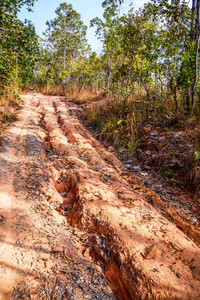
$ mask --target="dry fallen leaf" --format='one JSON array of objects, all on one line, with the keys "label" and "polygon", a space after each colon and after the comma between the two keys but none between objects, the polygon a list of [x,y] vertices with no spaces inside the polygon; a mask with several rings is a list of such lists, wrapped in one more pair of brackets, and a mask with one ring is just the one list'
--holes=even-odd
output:
[{"label": "dry fallen leaf", "polygon": [[147,150],[146,153],[147,155],[151,155],[151,151]]},{"label": "dry fallen leaf", "polygon": [[82,255],[86,258],[87,258],[91,259],[90,252],[90,248],[84,248],[82,252]]},{"label": "dry fallen leaf", "polygon": [[72,250],[68,249],[67,248],[64,252],[65,257],[69,260],[73,261],[74,259],[74,254]]},{"label": "dry fallen leaf", "polygon": [[160,136],[158,139],[158,141],[162,141],[166,139],[166,137],[164,136]]},{"label": "dry fallen leaf", "polygon": [[186,265],[191,267],[192,266],[194,262],[194,258],[193,257],[190,261],[186,260],[183,260],[183,263]]},{"label": "dry fallen leaf", "polygon": [[53,254],[54,253],[64,252],[63,251],[63,247],[62,246],[58,246],[52,249]]},{"label": "dry fallen leaf", "polygon": [[145,248],[143,254],[142,252],[142,256],[146,259],[153,259],[155,258],[157,253],[157,249],[156,245],[152,245],[150,246]]},{"label": "dry fallen leaf", "polygon": [[163,141],[161,141],[160,143],[159,141],[159,146],[162,147],[166,145],[167,143]]},{"label": "dry fallen leaf", "polygon": [[179,195],[179,192],[174,189],[170,188],[165,191],[170,194]]},{"label": "dry fallen leaf", "polygon": [[120,154],[122,152],[124,152],[128,150],[125,148],[120,148],[119,150]]},{"label": "dry fallen leaf", "polygon": [[151,167],[147,165],[146,166],[145,164],[144,169],[149,170],[151,170]]},{"label": "dry fallen leaf", "polygon": [[134,184],[133,188],[134,190],[138,190],[142,188],[142,186],[137,184]]},{"label": "dry fallen leaf", "polygon": [[176,242],[172,241],[171,244],[176,251],[182,252],[183,250]]},{"label": "dry fallen leaf", "polygon": [[169,252],[174,253],[177,251],[174,249]]},{"label": "dry fallen leaf", "polygon": [[187,266],[192,266],[192,262],[186,261],[183,263]]},{"label": "dry fallen leaf", "polygon": [[177,161],[177,163],[180,168],[184,166],[184,165],[183,161]]},{"label": "dry fallen leaf", "polygon": [[64,214],[63,210],[59,207],[55,208],[55,209],[60,215],[64,215]]}]

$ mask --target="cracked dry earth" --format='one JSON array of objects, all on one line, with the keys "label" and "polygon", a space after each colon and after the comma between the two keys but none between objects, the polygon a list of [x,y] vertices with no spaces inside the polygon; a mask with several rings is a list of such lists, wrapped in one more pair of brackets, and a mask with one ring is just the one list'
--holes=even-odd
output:
[{"label": "cracked dry earth", "polygon": [[123,299],[200,299],[200,249],[197,243],[187,236],[149,204],[144,195],[137,193],[123,175],[123,166],[115,156],[105,150],[92,136],[80,122],[77,117],[78,106],[67,101],[61,97],[45,96],[33,93],[22,96],[23,104],[17,120],[6,133],[2,143],[0,156],[0,299]]}]

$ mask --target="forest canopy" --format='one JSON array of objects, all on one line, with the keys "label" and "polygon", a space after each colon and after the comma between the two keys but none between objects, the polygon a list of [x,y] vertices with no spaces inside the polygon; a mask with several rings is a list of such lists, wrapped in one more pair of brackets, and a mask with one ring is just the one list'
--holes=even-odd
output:
[{"label": "forest canopy", "polygon": [[136,10],[132,3],[127,14],[120,13],[124,1],[108,0],[101,2],[104,9],[103,18],[95,17],[91,20],[91,26],[96,27],[96,34],[103,46],[100,55],[92,51],[86,40],[87,27],[83,24],[80,14],[74,10],[71,4],[61,3],[57,9],[55,18],[46,22],[47,28],[42,39],[37,36],[34,25],[29,21],[21,22],[16,15],[24,4],[30,11],[34,4],[34,0],[0,0],[0,59],[1,93],[6,86],[11,86],[14,91],[33,86],[40,89],[45,86],[48,91],[49,88],[62,86],[62,94],[76,90],[91,89],[99,90],[114,94],[124,98],[129,97],[138,91],[143,91],[149,103],[155,105],[160,98],[171,100],[171,109],[180,110],[188,113],[192,110],[198,110],[198,104],[200,91],[199,70],[198,64],[199,56],[200,21],[199,11],[200,0],[192,0],[192,7],[188,6],[187,2],[180,0],[164,1],[154,0],[150,1],[141,8]]}]

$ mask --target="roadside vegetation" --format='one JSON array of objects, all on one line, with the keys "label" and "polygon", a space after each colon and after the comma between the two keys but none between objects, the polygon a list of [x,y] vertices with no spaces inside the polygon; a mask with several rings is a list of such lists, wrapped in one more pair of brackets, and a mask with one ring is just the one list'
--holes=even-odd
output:
[{"label": "roadside vegetation", "polygon": [[26,5],[27,9],[31,10],[31,6],[35,3],[33,0],[8,0],[4,1],[0,1],[0,133],[9,126],[10,122],[16,120],[16,110],[19,108],[20,100],[19,93],[34,81],[34,74],[35,64],[39,51],[38,37],[37,37],[34,26],[31,22],[27,20],[23,23],[17,18],[17,14],[22,5]]},{"label": "roadside vegetation", "polygon": [[1,42],[0,47],[1,103],[1,124],[5,124],[15,116],[11,107],[18,108],[18,96],[23,90],[30,89],[40,91],[45,94],[58,95],[63,95],[79,104],[83,105],[84,110],[83,115],[86,121],[97,130],[99,137],[114,147],[122,160],[131,160],[133,165],[139,163],[143,168],[152,169],[163,174],[172,184],[187,187],[198,194],[200,183],[200,108],[199,50],[200,28],[200,0],[192,0],[192,8],[183,0],[161,1],[151,1],[136,11],[131,4],[128,12],[122,13],[123,1],[107,0],[103,2],[104,14],[102,19],[97,17],[91,20],[91,26],[96,27],[96,35],[102,42],[102,53],[98,55],[92,51],[86,40],[87,27],[82,23],[80,14],[74,10],[71,4],[63,3],[56,9],[56,17],[46,22],[47,28],[43,37],[39,39],[35,31],[34,25],[27,21],[23,24],[17,17],[17,13],[24,4],[30,9],[35,2],[31,0],[21,1],[7,0],[0,3],[0,34]]}]

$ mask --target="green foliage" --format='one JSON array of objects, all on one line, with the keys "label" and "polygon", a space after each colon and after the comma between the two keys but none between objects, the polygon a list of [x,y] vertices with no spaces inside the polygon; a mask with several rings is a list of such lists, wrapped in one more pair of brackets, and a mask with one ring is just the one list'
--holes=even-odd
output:
[{"label": "green foliage", "polygon": [[[47,28],[45,32],[45,40],[44,46],[42,50],[42,56],[43,64],[45,64],[46,76],[45,76],[47,81],[50,79],[57,83],[57,78],[63,85],[63,91],[65,94],[65,89],[66,81],[73,86],[74,82],[74,74],[78,73],[80,69],[83,69],[82,61],[85,52],[87,52],[86,36],[86,32],[87,28],[83,23],[80,18],[80,14],[76,12],[73,8],[71,4],[64,2],[56,9],[56,18],[52,20],[46,22]],[[43,71],[44,70],[43,65],[41,65]],[[78,64],[78,60],[81,62]]]},{"label": "green foliage", "polygon": [[1,80],[0,83],[1,87],[8,85],[12,85],[18,87],[16,88],[22,87],[30,80],[32,79],[37,55],[39,50],[38,45],[38,38],[35,32],[35,28],[31,22],[26,20],[25,23],[21,22],[17,17],[17,13],[20,9],[22,5],[27,5],[30,11],[32,4],[33,6],[34,1],[30,0],[22,1],[18,0],[6,1],[1,1],[0,6],[0,37],[1,41],[0,48],[0,76]]},{"label": "green foliage", "polygon": [[120,10],[120,1],[111,1],[103,1],[103,6],[105,9],[102,21],[97,17],[91,20],[91,26],[96,26],[96,35],[103,43],[103,50],[101,55],[102,61],[102,67],[104,71],[104,88],[125,99],[137,91],[146,91],[146,100],[152,105],[157,105],[161,98],[170,98],[171,103],[170,108],[176,111],[180,110],[188,113],[193,105],[193,101],[191,97],[193,89],[198,89],[199,83],[194,88],[194,83],[196,76],[196,64],[195,59],[197,43],[194,36],[198,36],[198,27],[194,28],[193,23],[194,17],[197,18],[197,13],[194,14],[186,2],[181,0],[169,2],[152,0],[142,8],[136,11],[132,5],[127,14],[121,15]]},{"label": "green foliage", "polygon": [[195,158],[198,160],[200,160],[200,153],[196,151],[195,154]]},{"label": "green foliage", "polygon": [[[4,1],[0,0],[0,67],[1,85],[7,85],[12,84],[23,87],[26,83],[34,81],[34,69],[37,76],[37,84],[48,86],[63,86],[63,92],[76,90],[91,89],[97,91],[102,90],[113,93],[114,102],[122,98],[125,104],[127,99],[133,99],[136,92],[140,94],[140,100],[148,102],[149,108],[145,111],[145,115],[153,108],[158,111],[162,106],[162,111],[174,110],[183,112],[188,114],[193,105],[192,94],[194,89],[199,91],[199,81],[194,85],[196,78],[196,66],[195,59],[197,42],[194,37],[198,34],[195,24],[197,24],[197,13],[192,11],[184,1],[180,0],[170,2],[166,1],[152,0],[142,8],[136,11],[132,4],[128,13],[121,15],[122,0],[106,0],[101,4],[104,8],[103,20],[97,17],[91,20],[91,26],[96,26],[96,34],[103,44],[102,52],[99,56],[91,50],[86,41],[86,27],[81,20],[80,14],[74,10],[71,4],[61,3],[56,10],[56,16],[53,20],[47,21],[47,28],[44,34],[45,38],[40,43],[40,54],[38,50],[38,38],[35,33],[34,26],[28,21],[24,24],[17,19],[17,13],[24,4],[30,10],[34,2],[33,0],[10,0]],[[198,105],[193,108],[197,109]]]}]

